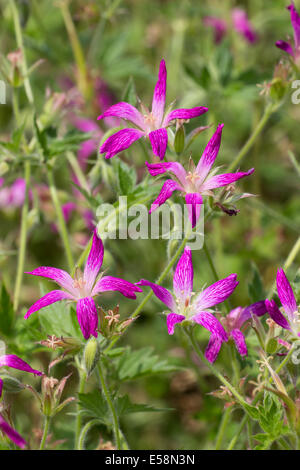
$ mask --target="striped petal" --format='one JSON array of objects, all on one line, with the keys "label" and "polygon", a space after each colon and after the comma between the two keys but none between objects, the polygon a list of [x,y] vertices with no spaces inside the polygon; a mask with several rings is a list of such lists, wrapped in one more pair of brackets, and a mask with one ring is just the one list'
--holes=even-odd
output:
[{"label": "striped petal", "polygon": [[97,119],[99,120],[105,118],[114,116],[126,120],[130,121],[137,126],[142,129],[144,128],[144,120],[143,116],[135,107],[128,103],[124,102],[121,102],[113,105],[109,108],[101,115]]},{"label": "striped petal", "polygon": [[193,287],[193,274],[192,253],[190,247],[185,247],[184,251],[178,262],[174,273],[173,282],[173,287],[176,298],[178,298],[184,301],[187,299],[190,299]]},{"label": "striped petal", "polygon": [[185,316],[176,314],[175,313],[171,313],[167,315],[167,327],[169,336],[174,334],[175,327],[177,323],[181,323],[184,319],[185,321]]},{"label": "striped petal", "polygon": [[172,295],[167,289],[161,286],[144,279],[142,279],[136,284],[138,285],[145,286],[149,286],[152,290],[155,296],[162,302],[171,310],[176,310],[176,304]]},{"label": "striped petal", "polygon": [[165,103],[166,97],[166,86],[167,72],[165,62],[164,60],[161,60],[159,70],[158,80],[155,87],[153,96],[152,107],[152,114],[155,118],[157,127],[160,127],[162,120],[164,112]]},{"label": "striped petal", "polygon": [[201,206],[203,202],[202,196],[198,193],[187,193],[185,197],[186,202],[188,211],[188,216],[191,223],[193,229],[196,226],[199,219],[201,210]]},{"label": "striped petal", "polygon": [[220,145],[221,144],[222,130],[225,124],[219,124],[215,132],[207,144],[199,162],[196,169],[198,175],[201,176],[201,182],[205,179],[214,163],[219,151]]},{"label": "striped petal", "polygon": [[283,328],[289,330],[291,329],[289,324],[287,320],[280,311],[274,300],[269,301],[268,299],[265,301],[267,310],[270,316],[273,320],[276,323]]},{"label": "striped petal", "polygon": [[226,278],[220,280],[208,287],[200,293],[197,297],[194,302],[196,308],[200,310],[204,310],[220,303],[227,299],[232,293],[238,285],[237,276],[236,274],[232,274]]},{"label": "striped petal", "polygon": [[97,282],[93,290],[92,295],[96,295],[102,292],[111,291],[118,291],[127,298],[136,299],[136,292],[142,292],[142,290],[134,284],[128,281],[110,276],[104,276]]},{"label": "striped petal", "polygon": [[41,376],[42,372],[32,369],[30,365],[17,356],[15,355],[2,355],[4,356],[0,356],[0,367],[5,366],[16,369],[35,374],[36,375]]},{"label": "striped petal", "polygon": [[26,272],[26,274],[47,278],[52,280],[64,289],[73,295],[76,295],[76,291],[74,287],[73,288],[74,281],[70,275],[66,271],[52,267],[46,267],[42,266],[37,268],[30,272]]},{"label": "striped petal", "polygon": [[282,40],[278,40],[276,43],[276,47],[277,47],[286,52],[292,56],[294,56],[294,52],[292,46],[287,42]]},{"label": "striped petal", "polygon": [[131,128],[123,129],[114,134],[108,138],[100,148],[100,153],[106,153],[105,158],[107,159],[111,158],[117,154],[128,148],[133,143],[144,135],[144,132]]},{"label": "striped petal", "polygon": [[98,231],[94,230],[93,237],[92,246],[90,251],[88,257],[84,270],[83,279],[86,284],[86,290],[92,290],[94,284],[103,262],[104,251],[104,247],[101,238],[97,236],[97,232]]},{"label": "striped petal", "polygon": [[163,123],[163,126],[166,127],[168,126],[170,122],[176,119],[181,119],[186,120],[190,119],[195,118],[207,112],[209,108],[205,107],[201,106],[202,107],[186,108],[176,109],[170,112],[166,117]]},{"label": "striped petal", "polygon": [[236,345],[238,351],[241,356],[247,356],[248,353],[244,335],[243,334],[239,329],[235,329],[231,331],[230,335],[234,341]]},{"label": "striped petal", "polygon": [[210,313],[209,312],[205,312],[203,311],[191,317],[191,320],[202,326],[212,333],[213,335],[218,337],[224,341],[228,340],[227,334],[219,320]]},{"label": "striped petal", "polygon": [[151,176],[156,176],[169,172],[175,175],[179,182],[183,185],[186,183],[186,178],[187,174],[184,168],[180,163],[176,162],[167,162],[155,163],[151,164],[146,161],[145,163]]},{"label": "striped petal", "polygon": [[267,311],[265,301],[259,301],[243,309],[239,317],[238,322],[238,327],[240,327],[248,320],[253,316],[251,315],[255,315],[259,317],[263,315],[268,312]]},{"label": "striped petal", "polygon": [[74,300],[73,296],[70,294],[66,292],[59,290],[55,290],[48,293],[41,298],[35,303],[29,309],[24,317],[26,319],[33,313],[47,306],[59,301],[67,299]]},{"label": "striped petal", "polygon": [[240,179],[250,175],[254,172],[254,168],[253,168],[246,172],[240,172],[232,173],[217,175],[207,179],[201,186],[201,190],[204,191],[226,186]]},{"label": "striped petal", "polygon": [[223,341],[224,340],[220,337],[215,335],[211,335],[209,341],[208,345],[205,352],[205,356],[207,360],[211,363],[215,362],[221,348]]},{"label": "striped petal", "polygon": [[276,281],[277,285],[277,289],[278,295],[285,312],[290,320],[291,322],[295,318],[295,314],[297,311],[297,303],[291,286],[283,270],[284,269],[279,269],[277,273]]},{"label": "striped petal", "polygon": [[19,447],[23,449],[27,444],[27,443],[20,435],[20,434],[16,431],[3,419],[1,415],[0,416],[0,431],[7,435],[9,439],[13,442]]},{"label": "striped petal", "polygon": [[166,152],[168,141],[168,135],[166,129],[161,128],[154,131],[150,132],[148,136],[152,147],[153,153],[157,156],[162,160],[164,157]]},{"label": "striped petal", "polygon": [[178,183],[172,180],[166,180],[163,185],[159,194],[155,201],[153,202],[149,211],[149,213],[151,213],[164,203],[166,200],[170,198],[175,190],[181,191],[183,190],[182,186]]},{"label": "striped petal", "polygon": [[94,300],[90,297],[86,297],[78,300],[76,308],[77,318],[83,335],[86,340],[91,336],[97,337],[98,333],[97,334],[98,320],[98,314],[96,306]]},{"label": "striped petal", "polygon": [[292,2],[292,4],[288,6],[288,8],[290,11],[291,23],[294,31],[294,35],[295,47],[297,50],[300,45],[300,18],[294,4]]}]

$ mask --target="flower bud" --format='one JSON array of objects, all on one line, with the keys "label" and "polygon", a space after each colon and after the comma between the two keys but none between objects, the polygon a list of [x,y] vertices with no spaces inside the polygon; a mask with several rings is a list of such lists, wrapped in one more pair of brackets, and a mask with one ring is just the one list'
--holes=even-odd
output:
[{"label": "flower bud", "polygon": [[270,354],[275,354],[278,348],[278,343],[276,339],[274,338],[270,338],[267,342],[266,346],[266,350],[267,354],[272,355]]},{"label": "flower bud", "polygon": [[175,135],[174,144],[174,148],[177,154],[178,155],[179,155],[183,152],[185,145],[185,131],[183,125],[180,125],[177,130]]},{"label": "flower bud", "polygon": [[99,359],[100,353],[100,347],[98,342],[96,338],[92,337],[88,340],[84,352],[84,366],[87,373],[89,375],[91,374],[96,366]]}]

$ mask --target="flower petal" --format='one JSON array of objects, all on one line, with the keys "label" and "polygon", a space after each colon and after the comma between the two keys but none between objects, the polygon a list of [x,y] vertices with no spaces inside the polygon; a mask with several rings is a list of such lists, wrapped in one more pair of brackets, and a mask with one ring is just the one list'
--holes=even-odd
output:
[{"label": "flower petal", "polygon": [[227,25],[225,21],[219,18],[210,16],[206,16],[208,17],[204,17],[203,22],[205,26],[212,27],[214,30],[214,39],[216,44],[219,44],[222,40],[227,30]]},{"label": "flower petal", "polygon": [[228,340],[227,334],[219,320],[210,313],[208,312],[203,311],[199,313],[198,313],[192,317],[191,316],[191,320],[199,324],[205,328],[209,331],[214,335],[218,337],[224,341]]},{"label": "flower petal", "polygon": [[297,50],[300,44],[300,18],[296,9],[293,3],[287,7],[290,11],[291,23],[294,31],[294,35],[295,47]]},{"label": "flower petal", "polygon": [[232,274],[225,278],[220,280],[208,287],[199,294],[195,300],[194,303],[197,309],[202,310],[209,308],[222,302],[228,298],[232,293],[239,283],[236,279],[237,279],[237,274]]},{"label": "flower petal", "polygon": [[152,108],[152,114],[156,121],[157,128],[161,125],[164,112],[165,103],[166,97],[166,86],[167,72],[165,62],[164,60],[161,60],[159,70],[158,80],[155,87],[153,95]]},{"label": "flower petal", "polygon": [[26,272],[26,274],[34,275],[35,276],[39,276],[53,280],[55,282],[63,288],[73,295],[76,295],[76,291],[73,286],[74,281],[70,275],[66,271],[52,267],[47,267],[43,266],[37,268],[30,272]]},{"label": "flower petal", "polygon": [[187,193],[185,197],[186,202],[188,211],[188,216],[192,226],[193,229],[196,225],[200,216],[201,208],[202,203],[203,205],[203,200],[201,195],[198,193]]},{"label": "flower petal", "polygon": [[110,158],[114,156],[118,153],[128,148],[132,143],[141,138],[145,133],[141,131],[133,128],[129,128],[127,129],[123,129],[117,132],[108,138],[100,148],[100,153],[106,153],[105,158]]},{"label": "flower petal", "polygon": [[144,279],[142,279],[136,284],[138,285],[151,287],[155,296],[169,308],[172,310],[176,310],[176,304],[172,295],[167,289],[161,286]]},{"label": "flower petal", "polygon": [[160,158],[162,160],[164,157],[166,152],[168,141],[168,135],[166,129],[161,128],[153,131],[148,134],[152,148],[154,154]]},{"label": "flower petal", "polygon": [[234,27],[238,33],[242,34],[249,43],[253,43],[257,40],[257,36],[253,29],[253,28],[247,16],[246,12],[242,9],[238,8],[234,8],[232,12],[232,16],[233,22]]},{"label": "flower petal", "polygon": [[206,146],[201,158],[198,163],[196,170],[198,175],[202,177],[200,181],[204,181],[210,170],[218,154],[221,142],[222,130],[225,124],[219,124],[215,132],[211,138]]},{"label": "flower petal", "polygon": [[130,121],[134,124],[142,129],[144,128],[144,121],[143,116],[135,107],[128,103],[124,102],[121,102],[113,105],[109,108],[101,115],[97,119],[99,120],[105,118],[114,116]]},{"label": "flower petal", "polygon": [[295,312],[297,312],[297,303],[291,286],[283,270],[284,269],[279,269],[277,273],[276,281],[277,285],[277,290],[279,298],[284,309],[291,322],[295,317]]},{"label": "flower petal", "polygon": [[184,168],[180,163],[176,162],[167,162],[155,163],[151,164],[146,161],[145,163],[151,176],[155,176],[169,172],[174,174],[181,184],[182,185],[184,186],[186,182],[186,178],[187,174]]},{"label": "flower petal", "polygon": [[173,284],[174,292],[176,297],[183,300],[190,299],[193,287],[193,274],[192,253],[190,247],[186,246],[184,251],[177,264],[174,274],[173,280]]},{"label": "flower petal", "polygon": [[274,300],[269,301],[268,299],[265,301],[267,310],[270,316],[273,320],[276,323],[283,328],[289,330],[291,329],[289,324],[287,320],[280,311]]},{"label": "flower petal", "polygon": [[223,341],[221,337],[215,335],[211,335],[209,341],[208,345],[205,352],[205,356],[207,360],[211,363],[213,363],[216,359],[218,355],[222,345]]},{"label": "flower petal", "polygon": [[167,315],[167,327],[169,336],[174,334],[175,326],[177,323],[181,323],[184,319],[185,321],[185,316],[176,314],[175,313],[171,313]]},{"label": "flower petal", "polygon": [[183,190],[182,186],[178,183],[172,180],[166,180],[163,185],[159,194],[155,201],[153,202],[149,211],[149,213],[151,213],[164,203],[167,199],[171,197],[173,192],[176,190],[181,191]]},{"label": "flower petal", "polygon": [[26,319],[33,313],[49,305],[61,300],[68,299],[74,300],[73,296],[70,294],[66,292],[59,290],[53,290],[55,291],[51,291],[42,297],[35,303],[29,309],[24,317]]},{"label": "flower petal", "polygon": [[294,56],[294,52],[292,46],[287,42],[282,40],[278,40],[275,44],[276,44],[276,48],[277,47],[291,55]]},{"label": "flower petal", "polygon": [[27,443],[20,435],[17,431],[15,431],[0,415],[0,430],[9,437],[10,440],[15,443],[18,447],[23,448],[27,445]]},{"label": "flower petal", "polygon": [[254,168],[253,168],[248,171],[244,172],[240,172],[224,174],[217,175],[207,179],[201,186],[201,191],[204,191],[226,186],[240,179],[250,175],[254,172]]},{"label": "flower petal", "polygon": [[0,367],[2,366],[6,366],[12,368],[32,373],[39,376],[44,375],[40,371],[32,369],[30,365],[17,356],[15,355],[2,355],[4,356],[0,356]]},{"label": "flower petal", "polygon": [[0,376],[0,397],[1,399],[3,388],[3,381]]},{"label": "flower petal", "polygon": [[77,317],[81,330],[85,339],[89,339],[91,335],[97,338],[98,316],[97,309],[94,300],[90,297],[86,297],[78,300],[76,309]]},{"label": "flower petal", "polygon": [[259,301],[243,309],[238,321],[238,326],[240,327],[248,320],[253,316],[251,315],[255,315],[259,317],[267,313],[266,304],[265,306],[265,301]]},{"label": "flower petal", "polygon": [[109,291],[118,291],[127,298],[136,299],[136,295],[135,292],[142,292],[142,290],[134,284],[128,281],[118,278],[110,276],[104,276],[97,282],[93,290],[92,295],[96,295],[99,293]]},{"label": "flower petal", "polygon": [[241,356],[247,356],[248,353],[244,335],[243,334],[239,329],[235,329],[231,331],[230,335],[234,341],[236,345],[238,351]]},{"label": "flower petal", "polygon": [[200,107],[188,108],[184,108],[176,109],[172,111],[168,114],[164,120],[163,125],[165,127],[167,127],[169,123],[173,120],[178,119],[182,119],[186,120],[194,118],[199,116],[207,112],[209,108],[201,106]]},{"label": "flower petal", "polygon": [[89,253],[88,258],[84,270],[83,279],[86,284],[85,289],[91,291],[95,282],[97,276],[99,272],[103,262],[104,251],[104,247],[102,241],[100,237],[98,237],[96,229],[95,228],[93,235],[92,247]]}]

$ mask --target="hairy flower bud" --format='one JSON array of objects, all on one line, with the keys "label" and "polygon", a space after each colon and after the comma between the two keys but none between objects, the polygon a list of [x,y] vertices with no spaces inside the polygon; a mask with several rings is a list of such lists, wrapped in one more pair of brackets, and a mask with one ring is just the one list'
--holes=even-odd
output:
[{"label": "hairy flower bud", "polygon": [[89,375],[91,374],[96,366],[99,359],[100,353],[100,347],[98,342],[96,338],[95,337],[91,337],[88,341],[85,348],[84,353],[84,366],[87,373]]}]

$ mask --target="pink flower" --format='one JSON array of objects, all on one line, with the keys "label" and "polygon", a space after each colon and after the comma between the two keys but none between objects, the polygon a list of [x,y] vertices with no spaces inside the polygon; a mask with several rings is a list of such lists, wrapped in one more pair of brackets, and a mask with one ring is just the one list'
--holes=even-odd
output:
[{"label": "pink flower", "polygon": [[118,291],[126,297],[132,299],[136,298],[135,292],[142,292],[142,290],[135,285],[125,280],[109,276],[98,275],[103,262],[104,250],[103,243],[94,230],[92,246],[85,266],[83,275],[78,269],[74,279],[64,270],[51,267],[40,267],[26,274],[44,277],[51,279],[61,286],[65,290],[55,290],[50,292],[38,300],[35,304],[31,306],[25,316],[25,320],[34,312],[46,306],[65,299],[74,301],[77,305],[76,309],[78,321],[85,340],[92,335],[97,337],[98,319],[97,309],[93,298],[103,292],[110,291]]},{"label": "pink flower", "polygon": [[161,159],[164,159],[168,141],[167,127],[172,124],[174,120],[179,119],[185,120],[197,117],[208,111],[207,107],[196,107],[189,109],[176,109],[170,112],[164,117],[166,94],[166,84],[167,72],[165,62],[163,59],[160,64],[158,80],[154,90],[151,112],[143,106],[143,114],[131,104],[125,102],[121,102],[112,106],[97,118],[101,119],[113,116],[132,122],[137,127],[123,129],[109,137],[100,148],[100,153],[106,153],[105,158],[110,158],[129,147],[136,141],[142,137],[149,137],[153,152],[157,156]]},{"label": "pink flower", "polygon": [[179,162],[165,162],[150,164],[146,162],[150,175],[155,176],[169,172],[174,179],[167,179],[163,185],[160,193],[151,206],[150,213],[163,204],[167,199],[171,197],[174,191],[179,191],[184,194],[188,209],[189,218],[193,227],[195,226],[200,215],[201,206],[203,203],[202,195],[212,195],[211,190],[228,185],[246,176],[250,175],[254,172],[253,168],[246,172],[240,172],[216,175],[214,171],[210,174],[212,166],[218,154],[220,146],[223,124],[220,124],[207,145],[197,166],[188,172],[184,168]]},{"label": "pink flower", "polygon": [[[32,373],[39,376],[44,375],[40,371],[32,369],[29,364],[28,364],[16,355],[4,355],[0,356],[0,367],[4,366]],[[0,376],[0,398],[2,394],[3,385],[3,381]]]},{"label": "pink flower", "polygon": [[283,50],[289,54],[295,59],[297,59],[300,55],[300,18],[296,9],[293,3],[287,7],[290,12],[291,22],[294,33],[294,48],[289,42],[281,40],[277,41],[276,44],[277,47]]},{"label": "pink flower", "polygon": [[[21,178],[17,178],[12,184],[11,186],[6,186],[0,189],[0,208],[16,208],[20,207],[24,204],[26,189],[26,185],[25,180]],[[0,187],[3,187],[4,182],[3,178],[0,178]]]},{"label": "pink flower", "polygon": [[223,38],[227,31],[227,26],[225,20],[220,19],[216,17],[208,16],[203,19],[203,21],[204,25],[210,27],[214,28],[214,35],[215,43],[217,44],[221,42]]},{"label": "pink flower", "polygon": [[6,422],[0,414],[0,431],[7,435],[9,439],[15,443],[18,447],[23,448],[27,445],[27,442]]},{"label": "pink flower", "polygon": [[[173,294],[163,287],[149,281],[143,279],[136,284],[151,287],[156,297],[167,306],[170,312],[167,316],[167,328],[170,335],[174,334],[174,330],[177,323],[181,323],[185,320],[191,321],[199,324],[211,332],[213,337],[218,339],[221,343],[228,340],[227,334],[219,320],[212,314],[212,307],[222,302],[227,299],[238,285],[237,274],[232,274],[226,278],[218,281],[197,294],[193,293],[193,270],[191,249],[186,247],[175,269],[173,280]],[[212,353],[211,346],[204,352],[208,361],[213,362],[216,357]]]},{"label": "pink flower", "polygon": [[257,36],[249,20],[245,11],[239,8],[235,8],[234,10],[233,8],[232,15],[233,25],[237,32],[241,34],[249,43],[253,43],[257,40]]}]

